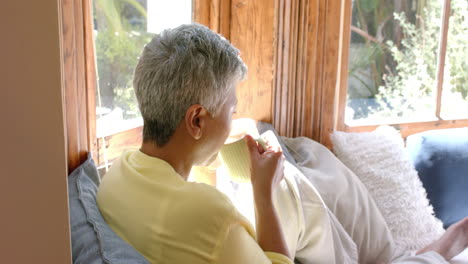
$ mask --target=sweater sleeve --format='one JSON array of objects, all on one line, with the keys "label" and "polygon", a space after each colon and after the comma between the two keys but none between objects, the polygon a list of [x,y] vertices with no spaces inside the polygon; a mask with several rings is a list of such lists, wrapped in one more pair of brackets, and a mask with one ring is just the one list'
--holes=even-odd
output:
[{"label": "sweater sleeve", "polygon": [[217,263],[232,264],[242,263],[261,264],[294,264],[294,262],[287,257],[281,254],[272,252],[264,252],[257,243],[256,241],[242,225],[238,224],[234,224],[229,230],[224,240],[219,247],[218,259]]}]

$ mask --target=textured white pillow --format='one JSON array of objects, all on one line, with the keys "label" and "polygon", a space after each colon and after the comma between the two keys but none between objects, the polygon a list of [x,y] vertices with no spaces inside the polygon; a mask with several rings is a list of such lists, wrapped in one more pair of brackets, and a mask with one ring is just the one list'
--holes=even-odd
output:
[{"label": "textured white pillow", "polygon": [[444,231],[441,221],[434,217],[433,209],[426,196],[426,192],[409,157],[404,148],[404,143],[398,131],[391,127],[383,126],[372,132],[357,133],[334,132],[331,136],[335,152],[339,159],[357,175],[366,187],[379,208],[392,233],[397,251],[417,250],[429,244],[440,237]]}]

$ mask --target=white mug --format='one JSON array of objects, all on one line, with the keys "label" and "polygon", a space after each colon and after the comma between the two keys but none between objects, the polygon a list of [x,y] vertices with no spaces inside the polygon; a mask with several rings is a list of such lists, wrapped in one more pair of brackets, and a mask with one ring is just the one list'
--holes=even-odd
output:
[{"label": "white mug", "polygon": [[[220,153],[221,161],[226,168],[231,178],[235,182],[246,182],[250,181],[250,155],[245,137],[244,137],[236,141],[226,144],[221,148]],[[266,143],[262,137],[257,137],[259,138],[255,138],[259,145],[266,149]]]}]

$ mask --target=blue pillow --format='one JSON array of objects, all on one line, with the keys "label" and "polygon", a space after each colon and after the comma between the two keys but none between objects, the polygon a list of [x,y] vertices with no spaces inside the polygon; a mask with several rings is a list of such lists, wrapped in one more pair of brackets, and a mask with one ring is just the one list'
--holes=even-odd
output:
[{"label": "blue pillow", "polygon": [[96,203],[96,199],[97,185],[99,181],[98,173],[93,160],[89,157],[82,165],[72,172],[68,178],[69,198],[71,232],[72,248],[72,256],[74,264],[80,263],[87,264],[150,264],[147,260],[131,246],[114,233],[106,223],[102,217]]},{"label": "blue pillow", "polygon": [[468,215],[468,128],[459,128],[455,129],[432,130],[409,136],[407,139],[407,148],[413,160],[415,167],[426,190],[430,201],[434,208],[435,214],[444,224],[444,228],[448,228],[451,225],[459,221]]}]

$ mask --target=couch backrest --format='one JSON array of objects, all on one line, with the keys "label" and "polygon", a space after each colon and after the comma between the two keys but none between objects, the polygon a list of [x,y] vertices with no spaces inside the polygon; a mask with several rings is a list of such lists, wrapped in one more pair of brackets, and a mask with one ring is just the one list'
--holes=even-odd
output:
[{"label": "couch backrest", "polygon": [[443,221],[445,229],[468,215],[468,128],[455,128],[453,129],[432,130],[412,135],[407,138],[407,148],[413,161],[420,178],[427,192],[430,201],[434,208],[436,216]]}]

